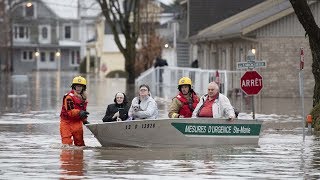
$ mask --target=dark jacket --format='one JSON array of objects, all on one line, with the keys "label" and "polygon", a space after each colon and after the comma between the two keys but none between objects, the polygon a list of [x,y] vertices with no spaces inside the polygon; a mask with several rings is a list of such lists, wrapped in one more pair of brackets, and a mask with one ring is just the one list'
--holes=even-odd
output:
[{"label": "dark jacket", "polygon": [[104,117],[102,120],[104,122],[109,122],[116,121],[116,118],[112,118],[115,113],[119,111],[119,118],[123,120],[124,121],[128,119],[128,111],[130,107],[128,104],[124,105],[125,104],[118,104],[115,103],[108,105],[105,116]]},{"label": "dark jacket", "polygon": [[156,58],[155,65],[154,63],[154,68],[159,67],[168,66],[168,64],[166,60],[160,58]]}]

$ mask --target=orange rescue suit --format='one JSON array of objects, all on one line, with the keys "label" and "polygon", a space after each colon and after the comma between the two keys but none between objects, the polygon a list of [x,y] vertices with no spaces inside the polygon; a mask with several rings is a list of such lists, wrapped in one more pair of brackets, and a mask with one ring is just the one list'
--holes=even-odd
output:
[{"label": "orange rescue suit", "polygon": [[60,133],[63,145],[64,144],[72,145],[74,141],[74,145],[79,146],[85,146],[84,140],[83,137],[83,121],[87,120],[85,119],[81,119],[79,114],[81,110],[87,111],[86,110],[87,104],[88,102],[79,95],[75,95],[77,94],[72,89],[71,91],[64,95],[62,109],[61,108],[60,121]]}]

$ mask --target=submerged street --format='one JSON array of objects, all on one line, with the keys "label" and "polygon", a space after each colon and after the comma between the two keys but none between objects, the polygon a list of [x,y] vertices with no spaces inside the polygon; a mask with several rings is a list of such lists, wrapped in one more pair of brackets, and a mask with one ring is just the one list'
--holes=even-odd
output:
[{"label": "submerged street", "polygon": [[[70,90],[70,83],[75,73],[35,72],[30,74],[7,76],[1,74],[0,79],[1,83],[0,110],[0,140],[2,145],[0,149],[0,179],[7,179],[156,179],[207,179],[212,178],[227,179],[267,178],[276,179],[320,179],[320,145],[318,136],[306,136],[303,143],[300,103],[300,98],[261,99],[257,101],[256,118],[264,121],[263,127],[258,146],[218,146],[214,148],[113,148],[102,147],[89,130],[85,128],[85,139],[86,147],[82,148],[76,147],[62,147],[59,132],[59,117],[63,95]],[[113,102],[114,95],[118,92],[126,92],[125,79],[106,79],[87,75],[89,99],[88,110],[90,114],[88,119],[89,123],[101,123],[106,109],[107,105]],[[159,97],[155,97],[158,104],[160,117],[167,117],[167,108],[172,99],[166,99]],[[306,115],[310,110],[312,105],[312,98],[305,98]],[[248,109],[240,112],[240,118],[253,118]],[[236,105],[240,104],[241,99],[231,99],[232,103]]]}]

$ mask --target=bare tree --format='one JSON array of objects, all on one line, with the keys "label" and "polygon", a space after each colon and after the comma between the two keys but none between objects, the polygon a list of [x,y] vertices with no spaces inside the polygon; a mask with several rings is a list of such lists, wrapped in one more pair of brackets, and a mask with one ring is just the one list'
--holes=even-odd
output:
[{"label": "bare tree", "polygon": [[[101,7],[103,15],[105,16],[107,22],[111,29],[114,36],[115,43],[116,43],[120,51],[123,55],[125,59],[125,69],[128,73],[129,76],[127,80],[127,84],[133,84],[136,76],[135,69],[134,69],[136,57],[136,48],[135,46],[137,42],[139,36],[140,22],[140,9],[141,7],[140,0],[97,0]],[[123,45],[120,40],[119,34],[123,34],[125,38],[125,44]]]},{"label": "bare tree", "polygon": [[314,76],[315,80],[314,92],[313,99],[313,107],[317,105],[320,101],[320,30],[318,26],[315,21],[314,17],[306,0],[290,0],[290,4],[291,3],[296,15],[297,15],[298,19],[302,25],[306,32],[306,36],[308,36],[312,55],[312,72]]},{"label": "bare tree", "polygon": [[156,57],[161,56],[161,52],[162,38],[156,33],[156,29],[159,24],[158,21],[160,10],[156,5],[152,3],[148,3],[149,0],[142,0],[142,1],[146,2],[142,4],[149,4],[143,8],[141,15],[141,27],[140,32],[141,36],[140,37],[139,48],[137,51],[137,55],[136,64],[135,68],[137,73],[139,74],[153,66],[154,61]]},{"label": "bare tree", "polygon": [[[97,0],[101,7],[103,15],[105,16],[107,22],[111,29],[114,36],[114,40],[125,59],[125,69],[128,73],[129,76],[127,80],[127,84],[134,84],[136,77],[143,71],[151,66],[154,58],[157,54],[158,56],[161,51],[160,38],[156,35],[154,26],[156,22],[156,14],[160,12],[153,12],[154,8],[150,8],[150,0]],[[141,41],[140,44],[141,45],[140,50],[136,48],[139,37]],[[120,35],[123,35],[125,39],[125,43],[121,44]],[[157,47],[154,53],[154,45],[155,41],[160,47],[160,51]],[[152,9],[150,13],[148,9]],[[145,64],[142,68],[141,64]]]}]

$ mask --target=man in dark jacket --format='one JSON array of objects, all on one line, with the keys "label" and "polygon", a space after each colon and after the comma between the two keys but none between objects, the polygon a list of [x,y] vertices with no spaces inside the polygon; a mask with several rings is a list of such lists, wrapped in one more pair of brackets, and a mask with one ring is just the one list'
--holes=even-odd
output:
[{"label": "man in dark jacket", "polygon": [[[166,66],[168,66],[168,64],[166,60],[162,59],[159,57],[157,57],[155,62],[154,64],[154,68]],[[160,69],[159,72],[159,78],[157,78],[158,82],[162,82],[163,81],[162,79],[163,69]]]}]

